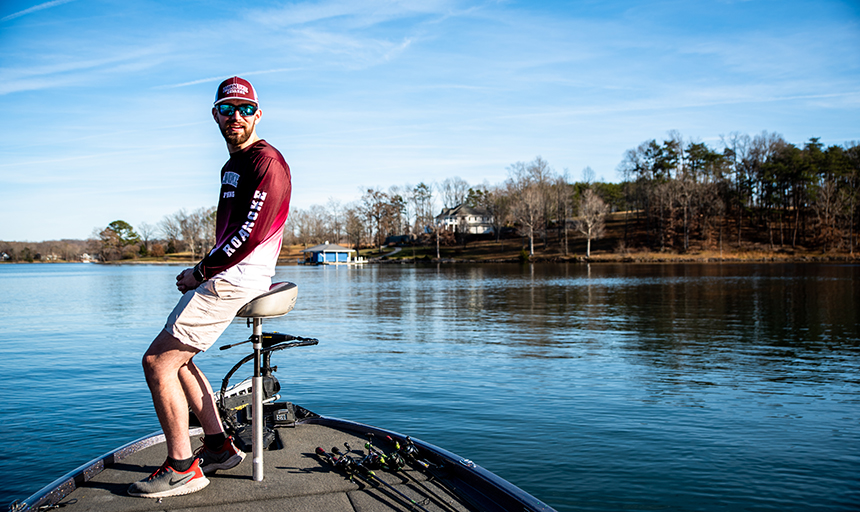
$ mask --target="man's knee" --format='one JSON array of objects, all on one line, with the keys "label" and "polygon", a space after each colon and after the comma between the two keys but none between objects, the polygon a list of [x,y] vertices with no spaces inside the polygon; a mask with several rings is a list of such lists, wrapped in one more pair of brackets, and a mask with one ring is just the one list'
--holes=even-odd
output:
[{"label": "man's knee", "polygon": [[166,377],[175,378],[182,367],[190,363],[197,350],[187,346],[165,331],[162,331],[152,343],[142,358],[141,362],[147,382],[152,383]]},{"label": "man's knee", "polygon": [[143,369],[144,374],[148,381],[155,374],[157,367],[157,356],[148,352],[143,355],[141,362]]},{"label": "man's knee", "polygon": [[[164,377],[168,375],[169,369],[160,359],[157,354],[152,354],[147,352],[142,359],[143,372],[147,383],[151,386],[163,380]],[[176,369],[172,372],[176,375]]]}]

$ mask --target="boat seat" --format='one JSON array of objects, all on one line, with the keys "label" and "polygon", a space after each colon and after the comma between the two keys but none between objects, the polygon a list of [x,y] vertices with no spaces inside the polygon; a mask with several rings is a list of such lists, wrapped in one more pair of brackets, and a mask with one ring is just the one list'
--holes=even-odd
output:
[{"label": "boat seat", "polygon": [[252,300],[241,308],[235,316],[245,318],[268,318],[277,317],[285,315],[292,310],[295,305],[297,298],[297,285],[290,282],[280,282],[272,285],[269,290],[263,293]]}]

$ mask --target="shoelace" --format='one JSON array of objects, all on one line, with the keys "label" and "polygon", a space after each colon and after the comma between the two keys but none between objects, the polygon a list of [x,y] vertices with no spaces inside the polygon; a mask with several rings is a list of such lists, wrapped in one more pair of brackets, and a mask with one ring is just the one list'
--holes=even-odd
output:
[{"label": "shoelace", "polygon": [[147,480],[147,481],[151,481],[162,473],[166,472],[169,468],[166,462],[165,463],[152,474],[151,474]]},{"label": "shoelace", "polygon": [[[198,458],[201,458],[203,452],[207,450],[205,443],[204,443],[195,451],[193,455]],[[203,443],[204,439],[202,436],[200,439],[201,443],[202,441]]]}]

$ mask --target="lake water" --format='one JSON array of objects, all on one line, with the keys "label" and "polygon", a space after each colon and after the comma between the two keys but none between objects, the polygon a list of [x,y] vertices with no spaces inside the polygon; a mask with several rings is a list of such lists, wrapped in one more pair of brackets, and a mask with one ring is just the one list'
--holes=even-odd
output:
[{"label": "lake water", "polygon": [[[621,265],[546,264],[539,265],[307,267],[279,266],[277,278],[299,284],[299,301],[293,313],[264,323],[264,329],[320,338],[320,345],[276,353],[283,397],[316,412],[388,428],[432,443],[471,459],[561,511],[684,510],[860,510],[860,266],[805,264]],[[61,475],[115,447],[159,429],[140,368],[140,357],[179,297],[173,285],[179,266],[0,265],[0,433],[5,444],[0,462],[0,505],[28,496]],[[202,353],[196,362],[216,384],[246,348]],[[217,344],[246,339],[251,330],[236,320]]]}]

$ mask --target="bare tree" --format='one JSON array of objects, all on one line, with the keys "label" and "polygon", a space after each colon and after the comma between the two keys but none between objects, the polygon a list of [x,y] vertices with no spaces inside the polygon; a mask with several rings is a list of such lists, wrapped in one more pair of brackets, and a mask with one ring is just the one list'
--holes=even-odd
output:
[{"label": "bare tree", "polygon": [[402,201],[402,208],[403,226],[402,230],[403,234],[413,234],[415,229],[417,216],[417,210],[416,205],[413,199],[413,193],[414,187],[409,183],[398,187],[391,187],[390,192],[400,197]]},{"label": "bare tree", "polygon": [[386,220],[386,206],[389,200],[388,195],[377,188],[368,188],[361,198],[363,212],[368,220],[367,227],[371,234],[371,239],[376,246],[381,247],[383,243],[384,238],[383,234]]},{"label": "bare tree", "polygon": [[199,221],[201,228],[200,234],[201,246],[204,250],[207,248],[214,248],[216,241],[216,225],[217,207],[211,207],[207,208],[203,207],[195,211],[195,215],[199,216]]},{"label": "bare tree", "polygon": [[858,223],[856,221],[858,208],[857,206],[860,201],[860,143],[853,141],[845,144],[843,149],[849,162],[849,166],[845,175],[845,183],[846,187],[844,189],[846,210],[843,214],[846,234],[845,241],[848,246],[850,253],[853,257],[856,239],[855,231]]},{"label": "bare tree", "polygon": [[551,192],[551,186],[553,179],[553,170],[545,159],[538,155],[533,161],[528,164],[526,170],[535,189],[534,193],[540,196],[539,200],[542,206],[543,210],[540,215],[542,222],[538,227],[538,233],[543,237],[544,247],[548,246],[547,235],[548,237],[549,226],[555,206],[556,197]]},{"label": "bare tree", "polygon": [[148,254],[150,250],[150,240],[152,240],[157,231],[157,227],[145,222],[140,222],[137,230],[144,245],[145,251]]},{"label": "bare tree", "polygon": [[599,238],[603,234],[605,227],[605,217],[608,212],[609,208],[599,196],[590,188],[584,191],[581,198],[579,206],[580,211],[579,216],[574,222],[576,229],[586,237],[587,241],[587,245],[586,256],[590,258],[591,240]]},{"label": "bare tree", "polygon": [[190,251],[192,260],[197,258],[196,256],[202,247],[203,218],[196,212],[189,214],[183,209],[178,212],[180,229],[183,240]]},{"label": "bare tree", "polygon": [[[571,215],[573,203],[572,199],[573,191],[571,186],[568,182],[568,172],[566,168],[563,174],[555,178],[554,183],[557,224],[560,231],[559,237],[562,242],[562,246],[563,254],[568,255],[568,233],[569,219]],[[584,178],[593,179],[593,172],[589,166],[583,172]]]},{"label": "bare tree", "polygon": [[725,148],[723,152],[728,161],[729,171],[733,178],[730,199],[730,207],[735,210],[737,229],[737,245],[739,249],[742,244],[742,237],[744,213],[748,206],[752,196],[752,182],[747,169],[748,156],[751,143],[750,135],[733,132],[727,137],[720,136]]},{"label": "bare tree", "polygon": [[331,240],[335,243],[340,243],[343,229],[343,216],[344,208],[340,201],[336,200],[333,198],[329,198],[328,205],[327,203],[329,219],[328,223],[331,236]]},{"label": "bare tree", "polygon": [[289,215],[284,225],[283,234],[283,244],[289,245],[300,244],[297,234],[298,228],[297,220],[299,208],[291,208]]},{"label": "bare tree", "polygon": [[317,204],[313,204],[306,211],[306,225],[309,230],[309,234],[312,242],[317,243],[322,243],[326,241],[330,238],[329,221],[329,217],[326,208]]},{"label": "bare tree", "polygon": [[508,195],[511,199],[511,215],[515,222],[519,224],[521,231],[527,235],[529,240],[529,255],[534,256],[534,240],[536,232],[541,230],[544,224],[546,200],[543,184],[539,180],[540,173],[535,164],[540,163],[539,159],[529,164],[518,162],[508,167],[509,177],[506,182]]},{"label": "bare tree", "polygon": [[295,239],[298,243],[306,248],[315,240],[309,214],[304,210],[303,210],[297,208],[291,212],[290,217],[292,220],[295,237]]},{"label": "bare tree", "polygon": [[168,252],[180,250],[179,244],[181,240],[182,236],[181,221],[179,212],[167,215],[158,223],[158,227],[163,237],[168,245]]},{"label": "bare tree", "polygon": [[346,208],[344,214],[344,221],[345,231],[349,242],[358,253],[361,247],[362,237],[366,230],[364,219],[366,218],[363,213],[361,206],[354,204]]},{"label": "bare tree", "polygon": [[[595,173],[593,169],[589,166],[588,166],[583,169],[582,174],[582,181],[585,185],[590,186],[595,180]],[[567,174],[567,171],[564,172]]]},{"label": "bare tree", "polygon": [[445,179],[438,187],[443,204],[443,208],[453,208],[465,202],[469,188],[469,183],[459,177]]}]

